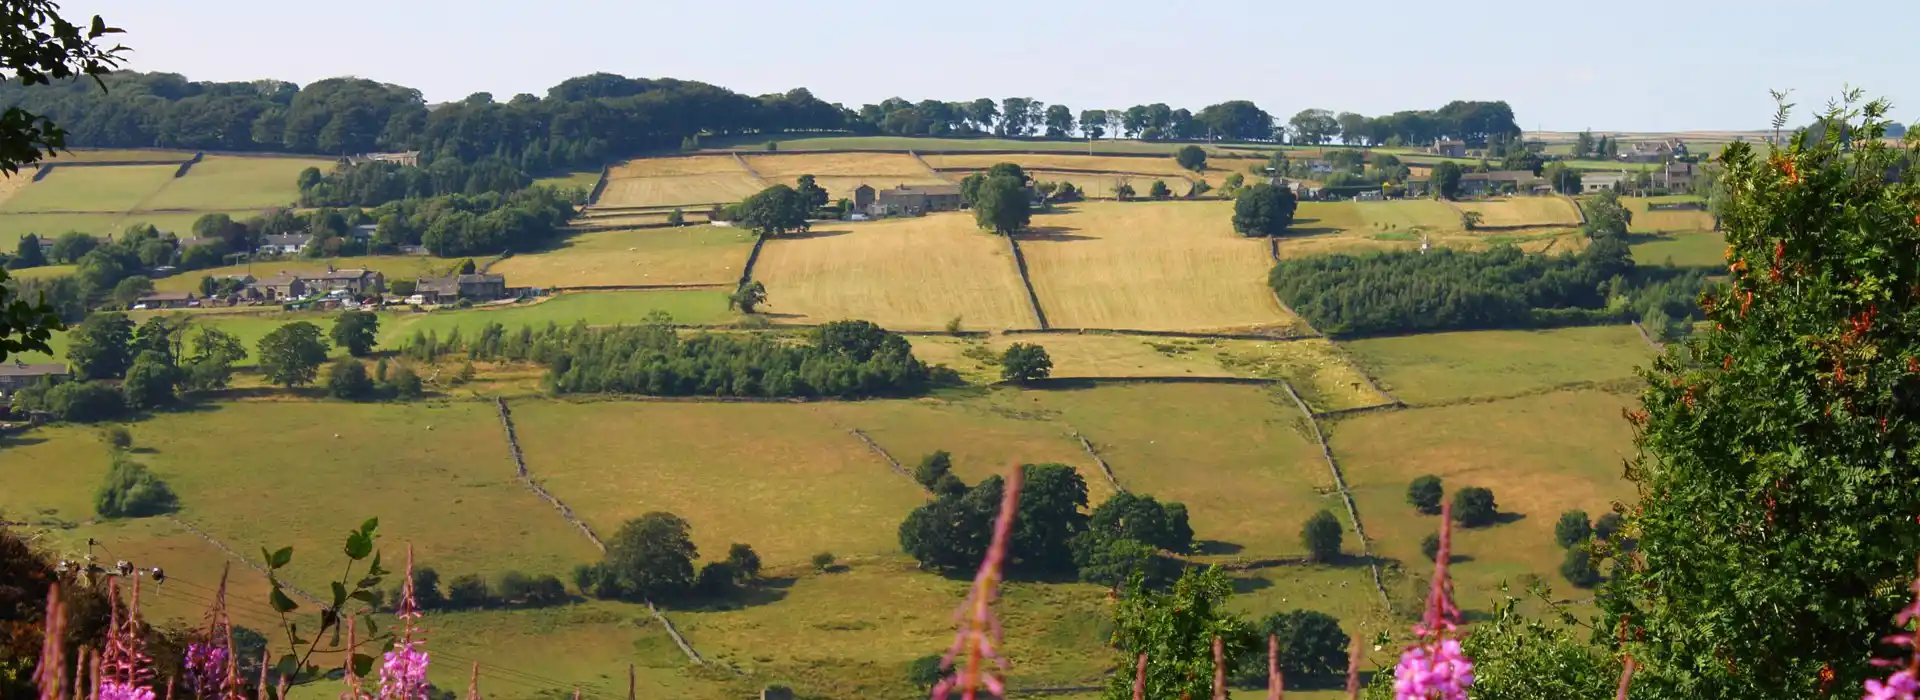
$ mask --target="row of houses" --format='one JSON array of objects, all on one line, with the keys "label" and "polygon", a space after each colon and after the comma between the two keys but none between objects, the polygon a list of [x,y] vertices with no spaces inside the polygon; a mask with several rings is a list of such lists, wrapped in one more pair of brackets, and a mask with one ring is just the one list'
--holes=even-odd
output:
[{"label": "row of houses", "polygon": [[[320,273],[282,273],[262,279],[247,275],[231,275],[214,278],[221,281],[234,280],[244,285],[240,291],[220,301],[230,304],[246,302],[282,302],[326,295],[366,298],[377,296],[388,291],[386,276],[379,271],[364,269],[330,269]],[[448,276],[416,279],[414,294],[400,301],[419,304],[440,304],[465,300],[475,302],[492,301],[510,296],[504,276],[496,274],[456,274]],[[134,307],[142,309],[173,309],[199,306],[202,299],[189,292],[159,292],[141,297]]]},{"label": "row of houses", "polygon": [[[1632,144],[1624,151],[1618,153],[1617,160],[1629,163],[1649,164],[1666,163],[1678,158],[1684,158],[1689,155],[1688,148],[1684,141],[1675,137],[1661,140],[1637,142]],[[1469,155],[1465,142],[1458,140],[1437,140],[1426,149],[1426,153],[1452,158],[1464,158]]]}]

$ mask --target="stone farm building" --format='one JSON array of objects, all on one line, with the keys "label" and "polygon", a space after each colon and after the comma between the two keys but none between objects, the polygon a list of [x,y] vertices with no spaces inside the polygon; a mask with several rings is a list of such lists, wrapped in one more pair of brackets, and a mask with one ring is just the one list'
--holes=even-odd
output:
[{"label": "stone farm building", "polygon": [[35,385],[43,380],[58,381],[68,376],[67,365],[54,363],[35,364],[13,361],[0,363],[0,397],[11,397],[15,392]]},{"label": "stone farm building", "polygon": [[247,286],[247,297],[267,300],[294,299],[302,298],[308,295],[307,283],[299,276],[284,273],[257,281]]},{"label": "stone farm building", "polygon": [[365,269],[330,269],[325,273],[300,276],[306,281],[309,288],[315,291],[326,292],[344,290],[356,296],[364,296],[383,291],[385,286],[385,278],[381,272]]},{"label": "stone farm building", "polygon": [[497,274],[462,274],[436,278],[422,278],[417,281],[415,293],[423,297],[427,303],[447,303],[459,300],[480,301],[490,301],[507,297],[507,290],[504,276]]},{"label": "stone farm building", "polygon": [[1630,182],[1633,176],[1625,172],[1611,172],[1587,171],[1581,173],[1581,189],[1583,193],[1591,194],[1610,189],[1620,189]]},{"label": "stone farm building", "polygon": [[1459,192],[1464,195],[1481,196],[1501,192],[1524,193],[1542,193],[1551,191],[1551,186],[1542,178],[1529,171],[1496,171],[1485,173],[1465,173],[1460,177]]},{"label": "stone farm building", "polygon": [[190,292],[156,292],[138,297],[135,305],[137,308],[154,309],[175,309],[186,308],[196,305],[196,296]]},{"label": "stone farm building", "polygon": [[1466,147],[1464,142],[1459,140],[1438,140],[1427,150],[1431,153],[1445,157],[1458,158],[1466,156]]},{"label": "stone farm building", "polygon": [[875,191],[872,187],[863,184],[854,190],[853,204],[855,209],[875,217],[906,215],[919,215],[934,211],[945,211],[958,210],[962,204],[959,185],[912,186],[902,185],[895,188]]}]

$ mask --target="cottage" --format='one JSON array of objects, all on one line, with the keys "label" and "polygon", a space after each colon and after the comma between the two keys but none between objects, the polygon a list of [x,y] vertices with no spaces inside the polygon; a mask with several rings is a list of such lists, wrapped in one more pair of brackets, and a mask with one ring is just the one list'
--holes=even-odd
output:
[{"label": "cottage", "polygon": [[190,292],[156,292],[139,297],[134,306],[135,309],[176,309],[197,306],[197,297]]},{"label": "cottage", "polygon": [[1677,139],[1668,139],[1663,141],[1641,142],[1633,144],[1629,150],[1619,154],[1619,160],[1635,163],[1663,163],[1676,157],[1687,155],[1685,143]]},{"label": "cottage", "polygon": [[1477,196],[1503,192],[1530,192],[1538,185],[1545,184],[1545,180],[1528,171],[1498,171],[1486,173],[1468,173],[1461,175],[1459,183],[1459,194]]},{"label": "cottage", "polygon": [[1693,182],[1699,173],[1694,163],[1670,163],[1654,174],[1654,185],[1671,193],[1686,193],[1692,190]]},{"label": "cottage", "polygon": [[460,274],[437,278],[420,278],[416,284],[416,295],[421,296],[426,303],[448,303],[459,300],[480,301],[493,301],[507,296],[504,276],[496,274]]},{"label": "cottage", "polygon": [[383,273],[366,269],[347,269],[335,270],[330,268],[327,272],[315,275],[300,275],[309,288],[316,291],[325,292],[343,290],[355,296],[364,296],[382,291],[385,286]]},{"label": "cottage", "polygon": [[1447,157],[1459,158],[1466,156],[1466,147],[1464,142],[1459,140],[1436,140],[1432,146],[1427,149],[1429,153]]},{"label": "cottage", "polygon": [[852,199],[853,210],[859,212],[867,212],[875,202],[876,190],[869,185],[862,183],[854,189]]},{"label": "cottage", "polygon": [[250,298],[269,300],[298,299],[306,297],[309,292],[306,282],[297,276],[283,273],[277,276],[254,282],[247,287],[247,294]]},{"label": "cottage", "polygon": [[303,234],[266,235],[257,253],[276,255],[289,255],[298,254],[304,251],[312,241],[312,236]]},{"label": "cottage", "polygon": [[902,185],[896,188],[878,191],[869,213],[875,216],[908,215],[918,215],[933,211],[948,211],[960,209],[962,202],[958,185],[912,186]]},{"label": "cottage", "polygon": [[1624,172],[1608,172],[1586,171],[1581,173],[1581,188],[1583,193],[1591,194],[1606,190],[1618,190],[1624,187],[1632,178],[1631,174]]},{"label": "cottage", "polygon": [[10,397],[20,390],[34,386],[42,381],[57,382],[68,377],[67,365],[55,363],[33,364],[15,361],[0,364],[0,397]]},{"label": "cottage", "polygon": [[356,164],[368,162],[385,162],[403,166],[419,166],[420,151],[409,151],[407,152],[385,153],[368,153],[350,157],[347,159],[349,163]]}]

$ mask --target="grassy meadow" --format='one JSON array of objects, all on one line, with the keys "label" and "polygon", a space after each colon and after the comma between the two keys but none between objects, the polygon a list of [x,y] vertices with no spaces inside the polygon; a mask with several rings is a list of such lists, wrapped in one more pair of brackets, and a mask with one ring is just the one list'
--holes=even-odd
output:
[{"label": "grassy meadow", "polygon": [[1555,196],[1518,196],[1498,199],[1460,201],[1454,205],[1464,212],[1479,212],[1482,216],[1481,225],[1490,227],[1541,226],[1577,226],[1579,222],[1579,213],[1572,202],[1566,198]]},{"label": "grassy meadow", "polygon": [[393,345],[415,332],[433,332],[443,337],[457,329],[469,335],[492,323],[498,323],[511,330],[523,326],[544,326],[550,323],[566,326],[582,321],[592,326],[640,324],[654,311],[666,312],[676,323],[694,325],[720,324],[733,320],[722,293],[714,290],[650,290],[625,292],[569,292],[529,302],[464,310],[439,310],[423,313],[381,314],[382,342]]},{"label": "grassy meadow", "polygon": [[489,271],[505,275],[513,286],[556,287],[681,284],[714,284],[730,286],[739,279],[755,238],[751,232],[731,227],[689,226],[681,228],[620,230],[577,234],[564,240],[551,250],[517,255],[495,264]]},{"label": "grassy meadow", "polygon": [[1704,203],[1703,198],[1687,195],[1651,197],[1622,197],[1620,201],[1632,214],[1630,231],[1654,233],[1708,231],[1714,230],[1714,219],[1712,214],[1704,209],[1684,210],[1652,210],[1649,205],[1656,204],[1687,202]]},{"label": "grassy meadow", "polygon": [[1390,393],[1413,406],[1509,396],[1576,383],[1616,381],[1633,377],[1636,368],[1649,362],[1652,352],[1632,326],[1614,325],[1531,331],[1527,330],[1470,331],[1356,340],[1341,344]]},{"label": "grassy meadow", "polygon": [[957,316],[966,329],[1032,328],[1036,324],[1006,241],[978,229],[967,213],[947,213],[872,222],[824,223],[808,233],[780,237],[766,243],[752,275],[767,286],[769,300],[764,312],[784,322],[814,323],[861,318],[895,330],[939,330]]},{"label": "grassy meadow", "polygon": [[1718,268],[1727,262],[1725,255],[1726,241],[1722,233],[1706,231],[1699,232],[1665,233],[1654,235],[1635,234],[1630,249],[1636,262],[1643,265],[1657,265],[1670,262],[1676,266]]},{"label": "grassy meadow", "polygon": [[[168,184],[141,204],[142,209],[228,210],[294,206],[300,197],[295,178],[306,168],[315,167],[324,172],[332,168],[334,162],[320,159],[220,156],[209,156],[190,168],[187,175]],[[55,169],[56,177],[62,171]]]},{"label": "grassy meadow", "polygon": [[167,165],[113,166],[56,168],[43,179],[23,187],[1,207],[6,213],[85,212],[116,214],[132,210],[173,181],[177,166]]}]

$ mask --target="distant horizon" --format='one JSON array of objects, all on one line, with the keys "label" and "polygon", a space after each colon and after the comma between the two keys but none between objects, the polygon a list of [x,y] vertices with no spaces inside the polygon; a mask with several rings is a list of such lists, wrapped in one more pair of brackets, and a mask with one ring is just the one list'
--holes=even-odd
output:
[{"label": "distant horizon", "polygon": [[199,81],[285,80],[305,84],[329,77],[354,76],[418,89],[429,103],[453,102],[483,91],[503,102],[519,92],[540,96],[563,79],[598,72],[699,81],[753,96],[805,87],[821,99],[853,108],[895,97],[951,101],[1021,96],[1082,110],[1160,103],[1193,109],[1229,100],[1248,99],[1283,121],[1307,107],[1372,115],[1437,108],[1453,100],[1505,100],[1524,130],[1655,132],[1765,130],[1775,108],[1768,89],[1791,90],[1795,125],[1804,125],[1848,84],[1894,101],[1893,119],[1908,125],[1920,118],[1920,80],[1885,49],[1911,44],[1905,30],[1920,25],[1920,3],[1866,0],[1850,7],[1845,32],[1808,30],[1782,42],[1785,22],[1808,13],[1805,5],[1781,0],[1668,2],[1624,0],[1597,14],[1581,8],[1551,8],[1469,17],[1444,7],[1394,0],[1368,7],[1369,21],[1356,21],[1345,6],[1248,6],[1198,14],[1192,30],[1166,19],[1169,8],[1126,0],[1101,5],[981,3],[956,13],[929,6],[832,3],[803,7],[743,0],[722,7],[574,2],[450,5],[426,1],[342,0],[317,13],[276,4],[218,0],[173,4],[117,0],[70,0],[61,10],[81,20],[96,13],[127,32],[128,70],[177,73]]}]

